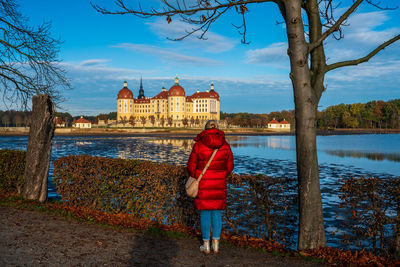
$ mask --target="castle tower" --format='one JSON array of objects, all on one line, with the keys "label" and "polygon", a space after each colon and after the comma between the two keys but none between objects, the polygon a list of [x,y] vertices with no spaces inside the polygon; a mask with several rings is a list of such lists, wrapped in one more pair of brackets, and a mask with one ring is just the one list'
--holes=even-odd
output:
[{"label": "castle tower", "polygon": [[142,78],[141,76],[140,85],[140,86],[138,98],[139,99],[145,98],[143,87],[142,82]]},{"label": "castle tower", "polygon": [[177,76],[175,79],[175,84],[169,89],[168,94],[168,117],[172,117],[173,121],[176,121],[178,127],[182,125],[181,121],[184,119],[185,115],[186,97],[184,88],[179,85],[179,79]]},{"label": "castle tower", "polygon": [[133,112],[133,103],[134,105],[133,95],[132,91],[127,87],[127,83],[125,80],[124,85],[124,87],[118,92],[117,101],[117,120],[120,121],[125,120],[129,120],[129,119]]}]

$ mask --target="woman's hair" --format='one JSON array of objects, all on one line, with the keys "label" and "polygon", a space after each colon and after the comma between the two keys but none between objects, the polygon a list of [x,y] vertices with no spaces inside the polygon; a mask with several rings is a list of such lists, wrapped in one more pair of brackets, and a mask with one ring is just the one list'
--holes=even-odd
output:
[{"label": "woman's hair", "polygon": [[214,129],[212,128],[218,129],[218,124],[216,120],[211,120],[207,121],[207,122],[205,126],[206,131],[208,129]]}]

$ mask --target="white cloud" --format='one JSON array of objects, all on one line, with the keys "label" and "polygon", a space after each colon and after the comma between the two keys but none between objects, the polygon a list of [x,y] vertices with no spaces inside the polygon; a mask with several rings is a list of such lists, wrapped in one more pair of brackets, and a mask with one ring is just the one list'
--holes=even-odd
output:
[{"label": "white cloud", "polygon": [[94,81],[107,79],[108,80],[119,81],[128,79],[132,78],[136,78],[140,75],[147,72],[144,70],[139,70],[124,68],[119,68],[111,67],[106,64],[104,64],[110,60],[101,60],[101,61],[95,59],[91,59],[78,62],[63,62],[59,64],[66,69],[68,76],[72,79],[74,83],[86,83]]},{"label": "white cloud", "polygon": [[274,43],[264,48],[260,49],[248,50],[246,53],[246,57],[245,62],[249,64],[263,64],[272,65],[276,67],[282,68],[286,68],[289,66],[288,64],[287,47],[287,43],[280,42],[278,43]]},{"label": "white cloud", "polygon": [[391,78],[387,81],[395,84],[397,79],[397,84],[400,82],[399,75],[398,75],[400,67],[400,60],[383,60],[362,64],[358,66],[352,66],[346,67],[336,70],[331,73],[328,73],[327,77],[332,81],[345,82],[368,81],[372,82],[374,81],[378,81],[377,87],[380,87],[379,83],[383,84],[381,80],[387,80],[383,77],[389,77]]},{"label": "white cloud", "polygon": [[[203,32],[199,31],[199,32],[187,37],[182,41],[186,48],[189,46],[193,46],[193,48],[199,48],[203,49],[208,52],[214,53],[218,53],[228,51],[234,48],[237,42],[237,41],[229,38],[222,35],[217,34],[211,31],[208,31],[205,36],[206,40],[199,39],[198,36]],[[187,32],[192,31],[196,26],[175,19],[169,25],[165,19],[160,18],[154,21],[146,23],[154,33],[163,38],[177,39],[187,34]]]},{"label": "white cloud", "polygon": [[389,39],[399,32],[400,27],[391,28],[380,30],[376,30],[377,27],[383,25],[386,21],[390,20],[390,18],[387,11],[376,11],[374,12],[362,13],[356,14],[350,17],[348,21],[349,27],[344,27],[345,38],[361,43],[374,45],[379,44]]},{"label": "white cloud", "polygon": [[104,59],[88,59],[90,60],[85,60],[79,63],[80,66],[104,66],[104,63],[110,62],[112,60]]},{"label": "white cloud", "polygon": [[[380,44],[390,39],[400,32],[400,27],[385,27],[385,23],[390,20],[390,11],[374,11],[376,12],[358,13],[351,16],[346,23],[349,26],[344,26],[343,29],[344,38],[339,41],[329,38],[326,45],[326,51],[328,62],[332,62],[355,59],[366,55]],[[400,49],[396,49],[398,51],[392,50],[392,54],[396,53],[400,56]],[[387,55],[384,51],[381,51],[378,56],[381,57]],[[399,47],[396,43],[389,47]]]},{"label": "white cloud", "polygon": [[113,46],[113,47],[126,49],[146,53],[155,56],[160,56],[170,62],[175,62],[175,63],[192,65],[201,66],[211,66],[222,65],[221,61],[205,58],[190,56],[168,49],[163,48],[151,45],[138,44],[128,43],[123,43]]}]

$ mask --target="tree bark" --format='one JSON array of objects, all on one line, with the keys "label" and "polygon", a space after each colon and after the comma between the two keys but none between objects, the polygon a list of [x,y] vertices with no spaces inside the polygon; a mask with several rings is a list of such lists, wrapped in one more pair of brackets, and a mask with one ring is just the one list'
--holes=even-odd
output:
[{"label": "tree bark", "polygon": [[316,141],[316,120],[318,101],[319,97],[313,89],[310,70],[308,64],[308,46],[304,34],[304,28],[301,15],[301,1],[297,0],[285,0],[285,18],[287,27],[288,45],[289,43],[288,54],[290,58],[291,71],[290,76],[293,86],[295,106],[297,166],[298,178],[299,210],[299,233],[298,250],[311,249],[321,247],[326,245],[323,219],[321,193],[320,189]]},{"label": "tree bark", "polygon": [[32,100],[32,116],[27,149],[24,177],[25,181],[22,196],[27,199],[38,200],[41,202],[47,201],[47,183],[51,151],[51,142],[54,134],[55,124],[55,118],[54,105],[51,99],[48,95],[35,95]]}]

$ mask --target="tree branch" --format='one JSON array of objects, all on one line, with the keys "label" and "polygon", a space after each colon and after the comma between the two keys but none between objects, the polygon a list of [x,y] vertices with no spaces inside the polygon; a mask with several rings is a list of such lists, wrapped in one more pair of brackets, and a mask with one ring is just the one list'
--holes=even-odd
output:
[{"label": "tree branch", "polygon": [[228,2],[223,4],[219,3],[213,7],[211,4],[198,5],[190,8],[185,8],[183,9],[179,7],[179,1],[176,1],[178,5],[178,9],[172,5],[166,0],[161,1],[169,8],[163,11],[158,11],[152,8],[151,7],[151,11],[144,11],[140,6],[138,10],[136,10],[128,7],[124,4],[124,0],[115,0],[116,5],[122,9],[120,10],[111,11],[106,8],[99,5],[95,4],[91,1],[90,3],[93,8],[98,12],[105,14],[117,15],[132,14],[137,16],[146,18],[156,16],[171,16],[179,14],[186,15],[192,15],[195,13],[203,11],[212,11],[224,8],[243,5],[254,3],[275,2],[275,0],[239,0],[241,1],[228,0]]},{"label": "tree branch", "polygon": [[51,37],[50,31],[51,23],[46,23],[33,27],[28,24],[28,19],[23,16],[18,10],[18,6],[15,0],[0,0],[0,31],[2,32],[0,40],[0,93],[3,92],[3,99],[13,104],[20,102],[26,109],[27,102],[31,96],[41,93],[50,95],[56,103],[62,100],[60,96],[60,90],[71,88],[69,82],[65,76],[65,71],[59,63],[58,56],[60,41]]},{"label": "tree branch", "polygon": [[331,34],[339,29],[342,24],[355,10],[364,0],[357,0],[357,1],[353,3],[353,4],[328,30],[324,32],[320,38],[315,42],[310,44],[309,49],[309,51],[311,51],[315,49],[316,47],[320,46],[325,39]]},{"label": "tree branch", "polygon": [[368,61],[380,51],[382,50],[391,44],[399,40],[400,38],[400,34],[383,43],[364,57],[358,59],[334,63],[327,66],[327,72],[332,70],[338,68],[346,66],[357,65]]},{"label": "tree branch", "polygon": [[[243,23],[241,26],[234,26],[239,29],[243,29],[243,31],[239,31],[239,34],[243,36],[242,43],[247,43],[246,38],[247,27],[246,27],[245,14],[248,10],[246,6],[248,4],[269,2],[282,3],[282,0],[230,0],[216,1],[206,0],[188,1],[190,5],[184,0],[160,0],[162,6],[158,9],[156,9],[149,7],[147,11],[142,8],[140,0],[138,2],[138,8],[133,8],[129,7],[124,3],[128,0],[115,0],[113,4],[117,6],[117,10],[111,10],[103,6],[98,5],[92,2],[90,4],[95,10],[103,14],[121,15],[126,14],[134,15],[142,18],[157,17],[166,17],[167,22],[171,24],[173,15],[179,15],[183,21],[191,24],[198,25],[190,30],[186,30],[186,33],[177,38],[166,38],[170,40],[177,41],[182,40],[195,33],[199,33],[199,39],[206,39],[205,36],[211,25],[223,14],[235,6],[237,14],[241,14]],[[197,20],[194,15],[200,13],[200,16]]]}]

